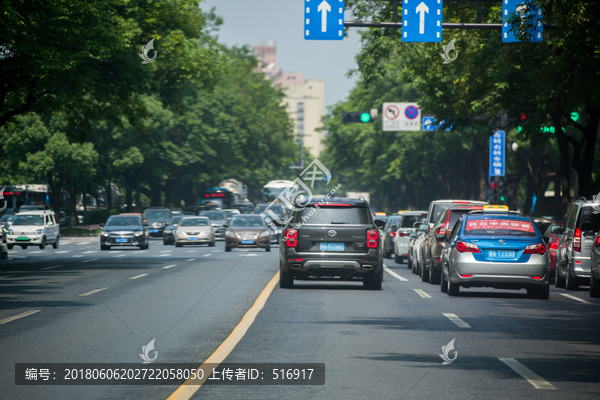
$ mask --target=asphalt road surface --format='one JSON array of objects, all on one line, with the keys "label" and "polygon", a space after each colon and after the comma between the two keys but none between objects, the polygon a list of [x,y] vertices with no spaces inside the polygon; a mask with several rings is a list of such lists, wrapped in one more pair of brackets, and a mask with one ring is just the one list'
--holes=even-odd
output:
[{"label": "asphalt road surface", "polygon": [[[552,287],[549,301],[528,299],[524,290],[465,289],[454,299],[440,292],[439,286],[422,282],[403,265],[387,259],[383,291],[365,291],[360,282],[320,281],[297,281],[294,290],[270,289],[278,271],[278,250],[234,250],[227,254],[221,241],[214,247],[173,247],[153,239],[148,250],[129,249],[100,251],[97,238],[64,238],[59,249],[16,248],[9,252],[9,260],[0,263],[0,399],[11,399],[315,399],[598,399],[600,390],[600,301],[590,298],[586,287],[574,293]],[[325,363],[325,384],[316,386],[230,386],[205,384],[201,386],[127,386],[117,385],[71,386],[31,386],[15,384],[15,363],[141,363],[142,348],[155,338],[156,363],[192,363],[199,366],[210,357],[221,357],[225,363]],[[454,350],[448,356],[456,360],[443,366],[442,347],[454,339]],[[232,332],[242,332],[230,347]],[[253,310],[258,312],[255,318],[247,317]]]}]

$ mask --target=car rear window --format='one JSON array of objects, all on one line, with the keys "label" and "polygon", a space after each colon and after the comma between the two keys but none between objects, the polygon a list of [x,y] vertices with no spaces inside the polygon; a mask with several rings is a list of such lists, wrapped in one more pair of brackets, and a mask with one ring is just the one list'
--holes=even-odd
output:
[{"label": "car rear window", "polygon": [[465,235],[493,235],[516,236],[536,236],[535,230],[530,221],[505,219],[499,218],[490,218],[486,219],[468,219],[466,223],[465,230]]},{"label": "car rear window", "polygon": [[412,215],[408,216],[402,216],[400,224],[400,227],[405,228],[413,228],[414,223],[417,222],[421,222],[423,218],[423,216],[415,215]]},{"label": "car rear window", "polygon": [[594,213],[595,209],[592,207],[584,207],[582,214],[580,228],[583,232],[589,231],[600,232],[600,213]]},{"label": "car rear window", "polygon": [[294,218],[293,223],[310,224],[371,224],[368,213],[370,212],[368,208],[351,207],[342,207],[328,206],[326,207],[307,207],[300,211],[294,213]]}]

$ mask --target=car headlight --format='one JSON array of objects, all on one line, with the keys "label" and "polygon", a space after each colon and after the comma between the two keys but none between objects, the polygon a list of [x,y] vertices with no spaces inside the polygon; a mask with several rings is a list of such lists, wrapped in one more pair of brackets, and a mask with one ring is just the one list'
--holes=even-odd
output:
[{"label": "car headlight", "polygon": [[164,233],[171,233],[174,231],[167,229],[166,230],[165,228]]},{"label": "car headlight", "polygon": [[38,230],[36,230],[36,234],[41,235],[42,234],[42,230],[40,229]]},{"label": "car headlight", "polygon": [[175,234],[178,235],[185,235],[185,232],[181,231],[175,231]]},{"label": "car headlight", "polygon": [[265,237],[270,235],[270,232],[268,231],[262,231],[264,232],[260,233],[260,236]]},{"label": "car headlight", "polygon": [[229,237],[233,237],[237,236],[234,232],[230,231],[226,231],[225,235]]},{"label": "car headlight", "polygon": [[203,231],[199,234],[202,236],[205,236],[209,234],[211,232],[207,231]]},{"label": "car headlight", "polygon": [[135,232],[134,235],[136,236],[140,236],[144,234],[144,232]]},{"label": "car headlight", "polygon": [[7,234],[12,235],[13,233],[13,231],[12,230],[8,230]]},{"label": "car headlight", "polygon": [[218,228],[219,227],[218,224],[213,223],[210,225],[214,228]]},{"label": "car headlight", "polygon": [[110,234],[106,232],[101,232],[101,234],[103,237],[107,237],[111,235]]}]

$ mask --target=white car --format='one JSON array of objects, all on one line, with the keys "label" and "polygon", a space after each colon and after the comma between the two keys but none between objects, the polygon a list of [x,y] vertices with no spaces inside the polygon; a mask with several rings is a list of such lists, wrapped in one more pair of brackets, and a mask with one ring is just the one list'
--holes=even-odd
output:
[{"label": "white car", "polygon": [[394,241],[394,245],[395,263],[401,263],[408,259],[409,255],[408,251],[408,247],[410,239],[410,234],[416,231],[414,227],[415,222],[420,222],[426,217],[427,213],[426,211],[408,211],[403,213],[398,223],[398,227]]},{"label": "white car", "polygon": [[31,210],[17,213],[7,233],[7,248],[12,249],[14,245],[18,245],[25,249],[29,246],[39,246],[40,249],[44,249],[47,244],[52,244],[56,250],[59,246],[59,224],[53,211],[49,210]]}]

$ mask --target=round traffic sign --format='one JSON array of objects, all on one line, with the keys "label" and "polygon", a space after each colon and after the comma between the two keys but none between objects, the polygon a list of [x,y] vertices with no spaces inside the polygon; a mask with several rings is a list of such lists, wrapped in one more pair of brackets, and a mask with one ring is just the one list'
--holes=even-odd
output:
[{"label": "round traffic sign", "polygon": [[385,111],[385,115],[388,120],[392,120],[396,119],[399,115],[399,110],[397,106],[395,105],[391,105],[387,107]]},{"label": "round traffic sign", "polygon": [[412,120],[418,117],[419,115],[419,110],[417,107],[410,105],[412,106],[408,106],[405,110],[405,115],[408,119]]}]

